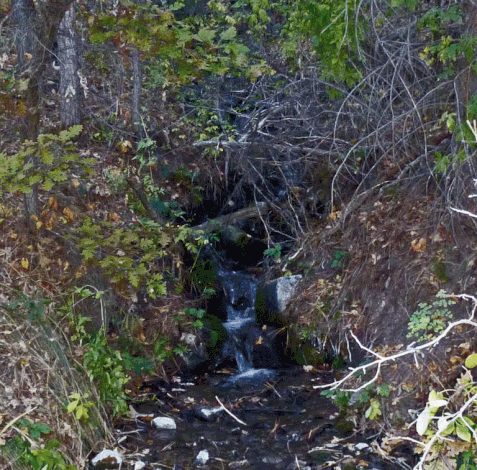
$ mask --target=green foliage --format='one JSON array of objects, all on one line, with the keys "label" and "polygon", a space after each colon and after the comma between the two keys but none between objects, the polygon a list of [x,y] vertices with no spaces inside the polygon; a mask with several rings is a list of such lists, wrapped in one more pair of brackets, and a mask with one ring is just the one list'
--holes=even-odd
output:
[{"label": "green foliage", "polygon": [[[11,192],[28,193],[32,191],[34,185],[39,184],[45,191],[49,191],[56,186],[63,184],[70,178],[73,169],[81,171],[85,175],[91,175],[94,159],[81,157],[77,152],[72,140],[80,134],[83,126],[74,126],[57,134],[40,134],[37,141],[25,141],[17,154],[13,155],[0,154],[0,192]],[[36,157],[38,164],[32,162],[31,157]]]},{"label": "green foliage", "polygon": [[[92,219],[86,217],[77,232],[81,235],[78,241],[85,264],[98,265],[113,284],[115,284],[120,292],[127,295],[129,285],[135,290],[145,287],[147,295],[152,298],[166,294],[167,290],[166,281],[164,276],[168,265],[171,272],[182,265],[182,261],[180,257],[179,245],[183,244],[189,253],[197,255],[201,247],[208,243],[202,232],[193,230],[185,226],[161,225],[148,219],[143,219],[140,224],[127,228],[123,227],[117,228],[110,222],[94,223]],[[103,251],[102,259],[98,259],[97,255],[98,251]]]},{"label": "green foliage", "polygon": [[365,415],[366,418],[372,420],[377,420],[382,414],[381,408],[379,400],[375,398],[371,398],[370,401],[370,405],[368,409],[366,410]]},{"label": "green foliage", "polygon": [[324,396],[328,398],[331,398],[336,405],[340,408],[342,408],[347,407],[350,401],[351,397],[351,393],[336,389],[334,390],[324,390],[320,393]]},{"label": "green foliage", "polygon": [[178,2],[166,9],[160,9],[156,5],[127,2],[123,2],[118,12],[103,11],[95,15],[91,27],[90,41],[95,44],[111,41],[119,50],[124,51],[133,47],[140,51],[144,60],[153,59],[158,65],[149,69],[151,73],[146,78],[151,78],[151,86],[157,86],[159,82],[164,87],[171,85],[185,84],[209,74],[223,75],[232,71],[237,74],[245,74],[252,78],[257,74],[257,66],[265,68],[263,60],[259,65],[255,62],[249,66],[250,50],[238,37],[233,18],[226,15],[218,2],[211,2],[206,23],[201,15],[187,16],[180,21],[176,19],[183,5]]},{"label": "green foliage", "polygon": [[452,24],[462,24],[463,20],[460,8],[460,4],[452,4],[444,9],[439,7],[430,9],[422,16],[418,22],[418,27],[420,30],[427,28],[438,36],[444,34],[447,27]]},{"label": "green foliage", "polygon": [[201,309],[189,308],[184,310],[185,314],[193,319],[193,325],[194,327],[199,329],[203,327],[204,325],[203,320],[205,313],[205,311]]},{"label": "green foliage", "polygon": [[187,351],[181,344],[173,348],[169,340],[161,335],[160,334],[154,342],[154,355],[158,363],[161,364],[169,360],[173,359],[175,355],[179,355]]},{"label": "green foliage", "polygon": [[[11,460],[15,460],[18,464],[34,470],[78,470],[72,465],[67,464],[62,454],[59,450],[60,442],[53,439],[44,441],[44,437],[50,434],[52,430],[49,426],[41,423],[32,423],[26,419],[21,419],[16,427],[20,430],[14,437],[7,439],[3,439],[0,435],[0,451],[3,455],[8,456]],[[31,446],[34,442],[35,446]]]},{"label": "green foliage", "polygon": [[282,245],[278,243],[278,244],[275,245],[265,250],[264,249],[263,256],[271,260],[275,263],[279,263],[281,258],[282,252]]},{"label": "green foliage", "polygon": [[332,269],[333,268],[340,268],[344,267],[344,265],[349,255],[347,251],[345,251],[339,250],[335,252],[334,258],[331,264]]},{"label": "green foliage", "polygon": [[409,333],[407,335],[408,338],[414,337],[424,341],[433,339],[437,335],[441,333],[445,329],[447,322],[453,318],[453,315],[448,307],[455,304],[455,301],[444,297],[445,291],[441,290],[436,296],[437,300],[434,300],[430,305],[427,303],[419,303],[419,309],[414,312],[411,317],[408,324]]},{"label": "green foliage", "polygon": [[83,365],[91,381],[94,382],[97,388],[102,402],[111,407],[114,414],[123,414],[128,411],[127,398],[124,392],[124,385],[131,379],[126,373],[126,365],[120,351],[113,349],[108,345],[106,337],[100,331],[87,345],[87,349],[83,357]]},{"label": "green foliage", "polygon": [[457,470],[477,470],[477,463],[476,465],[477,456],[473,450],[467,450],[460,455],[457,461]]},{"label": "green foliage", "polygon": [[[460,469],[475,468],[475,457],[474,450],[477,427],[475,402],[471,403],[469,407],[461,409],[454,413],[450,412],[452,408],[462,406],[463,401],[456,397],[461,397],[464,401],[475,396],[477,390],[471,374],[467,369],[457,381],[457,390],[446,390],[442,392],[430,391],[427,403],[424,409],[420,414],[416,422],[416,430],[419,435],[424,436],[426,440],[434,439],[433,449],[440,452],[431,452],[430,460],[435,459],[437,455],[445,455],[452,467]],[[471,461],[473,466],[467,466]],[[456,453],[454,446],[458,449]]]},{"label": "green foliage", "polygon": [[90,401],[86,401],[90,394],[86,394],[80,395],[78,392],[73,394],[68,397],[72,400],[68,405],[66,410],[70,413],[74,413],[75,417],[80,421],[86,422],[89,417],[89,409],[94,406],[94,403]]}]

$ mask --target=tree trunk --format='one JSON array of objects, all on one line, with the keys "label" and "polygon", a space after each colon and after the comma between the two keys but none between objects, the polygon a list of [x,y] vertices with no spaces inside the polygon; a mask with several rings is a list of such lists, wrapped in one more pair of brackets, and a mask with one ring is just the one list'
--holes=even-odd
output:
[{"label": "tree trunk", "polygon": [[79,78],[78,74],[80,62],[79,39],[76,31],[75,20],[75,9],[73,4],[65,14],[60,24],[58,32],[58,53],[60,64],[60,115],[63,126],[67,128],[75,125],[80,124],[82,115],[81,110],[81,99]]},{"label": "tree trunk", "polygon": [[[17,54],[19,79],[23,82],[25,91],[20,99],[24,102],[26,112],[21,119],[21,139],[36,141],[38,137],[40,118],[40,82],[47,64],[50,59],[50,54],[58,27],[61,20],[71,4],[73,0],[50,0],[36,5],[32,0],[12,0],[12,13]],[[25,217],[30,230],[34,227],[34,218],[39,216],[38,185],[33,185],[31,192],[25,194]],[[25,164],[32,163],[35,167],[39,162],[36,156],[32,155],[25,158]]]},{"label": "tree trunk", "polygon": [[138,141],[141,141],[144,137],[140,113],[140,102],[142,90],[142,72],[141,68],[140,55],[138,50],[134,48],[131,55],[133,71],[133,89],[131,109],[132,121],[136,135]]},{"label": "tree trunk", "polygon": [[[466,110],[467,105],[473,95],[477,93],[477,76],[469,63],[466,63],[457,69],[464,71],[458,76],[458,97],[459,105],[463,105],[458,109],[460,118],[465,122]],[[473,37],[477,36],[477,6],[475,5],[473,0],[464,0],[462,4],[463,17],[465,17],[464,34]],[[475,61],[477,58],[477,52],[474,56]]]}]

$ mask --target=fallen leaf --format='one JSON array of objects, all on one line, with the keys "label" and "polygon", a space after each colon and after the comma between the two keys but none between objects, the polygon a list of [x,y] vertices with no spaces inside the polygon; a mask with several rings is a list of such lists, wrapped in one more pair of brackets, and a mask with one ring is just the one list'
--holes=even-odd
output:
[{"label": "fallen leaf", "polygon": [[66,218],[68,222],[70,222],[74,221],[74,216],[73,211],[69,208],[64,208],[63,211],[62,211]]},{"label": "fallen leaf", "polygon": [[22,268],[26,270],[29,268],[29,262],[26,258],[22,258],[21,263]]},{"label": "fallen leaf", "polygon": [[427,244],[426,239],[422,238],[418,239],[414,239],[411,243],[411,246],[414,251],[419,253],[420,252],[424,251],[427,247]]}]

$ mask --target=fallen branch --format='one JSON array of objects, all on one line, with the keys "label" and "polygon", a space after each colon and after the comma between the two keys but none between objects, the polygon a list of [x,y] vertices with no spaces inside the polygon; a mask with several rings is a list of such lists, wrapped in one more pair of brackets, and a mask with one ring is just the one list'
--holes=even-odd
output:
[{"label": "fallen branch", "polygon": [[238,418],[231,412],[226,408],[217,396],[215,397],[222,409],[234,419],[241,424],[245,426],[247,426],[247,424]]},{"label": "fallen branch", "polygon": [[[469,318],[456,321],[449,324],[442,333],[432,340],[417,346],[413,346],[414,342],[405,350],[389,356],[384,356],[375,352],[363,345],[353,332],[350,333],[361,349],[375,357],[376,359],[369,363],[355,368],[349,368],[350,371],[342,378],[326,385],[316,385],[312,388],[319,389],[327,389],[334,390],[338,389],[343,392],[356,393],[364,389],[378,380],[382,366],[405,356],[413,355],[417,365],[417,353],[422,354],[422,351],[433,348],[454,329],[462,325],[466,325],[477,328],[477,322],[474,320],[477,309],[477,298],[471,295],[465,294],[459,295],[448,295],[444,297],[460,298],[464,300],[471,300],[473,303],[473,308]],[[468,424],[464,418],[464,413],[472,404],[477,402],[477,393],[471,396],[456,412],[447,416],[447,424],[444,428],[437,431],[427,443],[404,437],[399,438],[404,439],[423,446],[423,452],[421,458],[414,468],[414,470],[424,470],[423,466],[434,445],[439,438],[444,439],[443,433],[450,425],[460,419],[468,428],[477,443],[477,432]],[[342,388],[346,383],[359,372],[365,373],[371,368],[377,368],[373,377],[357,388]]]}]

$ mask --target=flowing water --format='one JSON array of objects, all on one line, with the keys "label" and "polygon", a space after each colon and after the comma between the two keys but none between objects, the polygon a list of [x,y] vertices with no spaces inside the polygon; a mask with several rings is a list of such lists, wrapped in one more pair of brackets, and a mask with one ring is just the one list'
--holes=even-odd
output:
[{"label": "flowing water", "polygon": [[257,345],[262,345],[263,339],[260,326],[255,322],[255,301],[257,290],[257,280],[252,276],[245,273],[232,271],[218,271],[218,281],[225,294],[224,300],[227,317],[223,324],[228,333],[228,337],[222,353],[224,359],[233,358],[237,365],[237,373],[228,380],[230,385],[236,384],[243,380],[257,382],[273,376],[274,371],[263,367],[254,367],[256,363],[261,364],[266,362],[260,353],[260,349]]},{"label": "flowing water", "polygon": [[[251,275],[232,271],[218,271],[218,283],[224,294],[224,305],[227,315],[224,325],[228,333],[228,339],[222,351],[222,358],[237,366],[201,376],[175,377],[172,384],[159,380],[145,384],[141,398],[134,406],[133,418],[122,423],[118,435],[128,468],[188,470],[188,469],[319,470],[329,469],[350,470],[356,469],[379,470],[409,469],[412,461],[411,451],[407,448],[383,459],[376,444],[376,437],[360,434],[353,423],[341,416],[338,409],[315,389],[313,385],[332,382],[331,370],[305,369],[301,367],[272,368],[260,366],[270,363],[259,346],[263,346],[262,327],[256,323],[254,310],[257,282]],[[171,417],[178,427],[173,430],[157,430],[151,423],[152,417]],[[270,345],[265,350],[269,356],[280,353]]]}]

